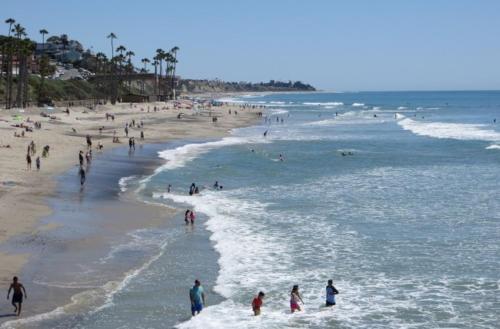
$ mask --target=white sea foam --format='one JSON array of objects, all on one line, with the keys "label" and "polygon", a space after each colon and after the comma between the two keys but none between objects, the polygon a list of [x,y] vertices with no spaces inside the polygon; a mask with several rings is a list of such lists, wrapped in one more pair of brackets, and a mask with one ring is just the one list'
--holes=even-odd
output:
[{"label": "white sea foam", "polygon": [[306,105],[315,106],[341,106],[345,104],[342,102],[305,102],[302,104]]},{"label": "white sea foam", "polygon": [[126,192],[128,188],[128,183],[132,180],[138,177],[134,175],[126,177],[124,177],[120,178],[118,183],[120,188],[121,192]]},{"label": "white sea foam", "polygon": [[269,114],[272,115],[278,115],[285,114],[289,113],[289,111],[284,109],[271,109],[270,111],[269,109]]},{"label": "white sea foam", "polygon": [[235,104],[244,104],[248,102],[241,100],[240,100],[233,98],[219,98],[221,99],[217,99],[216,101],[224,103]]},{"label": "white sea foam", "polygon": [[490,146],[486,147],[486,149],[491,150],[500,150],[500,145],[496,144],[491,144],[493,145],[488,145]]},{"label": "white sea foam", "polygon": [[354,103],[353,102],[352,107],[362,107],[366,105],[363,103]]},{"label": "white sea foam", "polygon": [[396,108],[401,111],[401,110],[405,110],[408,109],[408,108],[404,106],[399,106],[401,107]]},{"label": "white sea foam", "polygon": [[238,145],[258,143],[266,143],[266,139],[259,136],[258,138],[244,137],[226,137],[220,140],[202,143],[187,144],[173,149],[167,149],[158,153],[160,157],[166,160],[166,163],[155,170],[155,174],[164,170],[169,170],[183,167],[189,162],[213,149],[234,145]]},{"label": "white sea foam", "polygon": [[454,123],[432,122],[427,122],[417,121],[407,118],[400,114],[398,124],[404,129],[410,131],[418,135],[446,139],[469,140],[496,141],[500,141],[500,132],[491,129],[487,129],[488,125],[478,124],[462,124]]}]

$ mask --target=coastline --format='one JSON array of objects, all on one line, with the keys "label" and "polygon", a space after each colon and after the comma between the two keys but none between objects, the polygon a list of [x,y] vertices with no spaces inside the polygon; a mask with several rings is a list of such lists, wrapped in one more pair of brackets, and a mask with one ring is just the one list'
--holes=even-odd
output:
[{"label": "coastline", "polygon": [[[132,107],[128,104],[100,106],[94,112],[82,107],[72,107],[70,115],[63,113],[64,108],[56,108],[51,113],[57,120],[39,117],[40,109],[28,109],[24,111],[13,110],[9,112],[1,111],[0,136],[1,145],[10,145],[10,148],[0,148],[0,166],[2,170],[0,178],[0,206],[4,210],[0,216],[2,226],[0,237],[0,246],[8,246],[10,240],[20,236],[36,237],[39,232],[52,229],[60,225],[50,222],[38,226],[40,219],[48,217],[52,211],[46,200],[55,194],[57,176],[77,165],[77,151],[86,149],[85,134],[93,136],[94,146],[98,139],[104,146],[104,152],[117,147],[126,145],[123,129],[125,122],[144,120],[145,141],[139,140],[140,130],[132,128],[130,134],[136,138],[138,143],[150,144],[183,139],[225,137],[231,129],[250,125],[258,121],[257,110],[240,110],[238,106],[228,105],[212,108],[211,113],[183,108],[175,110],[172,102],[146,104],[140,103]],[[30,253],[11,250],[0,252],[0,281],[4,286],[29,262]],[[31,140],[35,141],[40,156],[42,145],[51,145],[50,157],[42,159],[41,172],[34,170],[28,172],[25,168],[25,150]],[[42,129],[27,133],[25,137],[14,137],[14,131],[20,132],[19,128],[10,127],[16,123],[14,115],[21,115],[26,120],[29,116],[32,121],[42,121]],[[123,143],[111,143],[114,129]],[[113,114],[116,118],[113,122],[105,120],[105,113]],[[228,109],[238,109],[238,115],[228,115]],[[218,116],[218,121],[213,124],[211,116]],[[102,135],[98,134],[100,126],[104,126]],[[161,109],[157,112],[152,112],[155,106]],[[176,118],[182,111],[183,115],[181,119]]]}]

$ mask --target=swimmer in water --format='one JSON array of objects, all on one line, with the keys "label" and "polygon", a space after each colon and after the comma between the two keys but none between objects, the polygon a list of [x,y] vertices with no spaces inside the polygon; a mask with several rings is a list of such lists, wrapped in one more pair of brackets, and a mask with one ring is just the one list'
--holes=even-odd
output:
[{"label": "swimmer in water", "polygon": [[265,138],[267,135],[268,131],[266,130],[263,135]]},{"label": "swimmer in water", "polygon": [[279,158],[280,161],[284,161],[284,158],[282,154],[281,155],[280,153]]}]

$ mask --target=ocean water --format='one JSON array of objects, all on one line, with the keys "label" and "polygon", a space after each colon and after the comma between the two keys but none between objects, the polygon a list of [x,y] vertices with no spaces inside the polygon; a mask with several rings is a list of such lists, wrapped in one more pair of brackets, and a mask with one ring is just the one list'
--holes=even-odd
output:
[{"label": "ocean water", "polygon": [[[163,229],[140,230],[120,251],[109,255],[124,262],[134,250],[147,248],[143,263],[133,268],[104,294],[106,298],[88,310],[51,315],[24,325],[86,328],[498,328],[500,313],[500,92],[374,92],[370,93],[322,93],[251,95],[223,100],[265,106],[266,119],[256,126],[234,130],[231,136],[219,140],[191,141],[166,147],[157,154],[165,161],[150,175],[123,177],[120,182],[121,193],[132,193],[142,201],[195,210],[198,215],[195,228],[185,227],[181,214]],[[209,306],[198,316],[190,319],[188,290],[196,277],[205,283]],[[302,312],[290,315],[289,296],[293,284],[298,284],[305,303]],[[327,279],[332,279],[339,292],[335,308],[323,308]],[[267,293],[261,317],[252,316],[250,301],[261,290]],[[202,187],[200,195],[190,196],[186,193],[192,181]],[[224,190],[213,190],[212,185],[217,180]],[[173,184],[171,194],[166,191],[167,184]]]}]

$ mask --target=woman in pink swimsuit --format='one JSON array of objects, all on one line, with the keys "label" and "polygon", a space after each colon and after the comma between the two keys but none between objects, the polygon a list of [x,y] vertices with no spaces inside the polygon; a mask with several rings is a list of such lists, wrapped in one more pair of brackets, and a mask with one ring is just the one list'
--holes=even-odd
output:
[{"label": "woman in pink swimsuit", "polygon": [[290,304],[291,312],[293,313],[296,311],[301,311],[301,308],[299,304],[300,301],[303,305],[304,303],[299,292],[299,287],[298,285],[294,285],[292,290],[291,293]]}]

